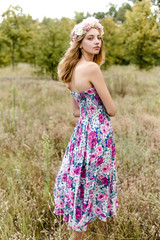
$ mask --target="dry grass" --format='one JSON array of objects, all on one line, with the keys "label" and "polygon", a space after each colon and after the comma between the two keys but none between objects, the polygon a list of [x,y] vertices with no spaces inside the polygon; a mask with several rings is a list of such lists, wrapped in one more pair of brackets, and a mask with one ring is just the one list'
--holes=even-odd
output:
[{"label": "dry grass", "polygon": [[[67,230],[66,226],[61,217],[54,216],[52,212],[54,208],[53,193],[54,181],[68,141],[77,120],[73,118],[71,110],[69,93],[61,83],[35,76],[33,68],[22,64],[13,72],[8,68],[0,69],[0,171],[0,240],[45,240],[50,239],[63,240],[68,239],[70,234]],[[144,71],[141,72],[132,66],[123,67],[113,66],[104,73],[107,85],[111,92],[117,107],[117,114],[112,120],[114,128],[117,152],[118,188],[118,198],[120,207],[116,216],[107,219],[106,223],[96,220],[89,225],[86,237],[89,240],[139,240],[143,239],[156,240],[160,239],[160,214],[160,194],[158,182],[160,175],[159,163],[160,155],[160,68],[154,68],[148,72]]]}]

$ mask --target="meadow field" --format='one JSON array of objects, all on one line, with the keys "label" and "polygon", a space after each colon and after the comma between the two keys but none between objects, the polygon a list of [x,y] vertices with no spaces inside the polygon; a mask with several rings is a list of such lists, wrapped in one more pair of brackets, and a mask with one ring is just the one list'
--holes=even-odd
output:
[{"label": "meadow field", "polygon": [[[10,67],[0,68],[0,240],[67,240],[70,235],[66,225],[63,221],[63,217],[53,215],[54,206],[53,191],[55,178],[59,168],[68,142],[77,120],[73,115],[70,103],[70,93],[61,82],[55,81],[46,76],[36,76],[34,67],[24,64],[19,64],[13,72]],[[116,216],[107,219],[106,223],[96,219],[88,225],[86,240],[160,240],[160,187],[159,183],[160,177],[160,67],[155,67],[148,71],[140,71],[133,66],[113,66],[103,72],[106,83],[116,104],[117,110],[116,116],[111,118],[115,134],[117,157],[117,188],[119,208]]]}]

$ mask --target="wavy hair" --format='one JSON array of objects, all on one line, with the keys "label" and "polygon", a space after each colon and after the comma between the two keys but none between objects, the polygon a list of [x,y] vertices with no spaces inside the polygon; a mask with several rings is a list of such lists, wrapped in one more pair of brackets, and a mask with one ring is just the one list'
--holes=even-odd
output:
[{"label": "wavy hair", "polygon": [[[69,83],[71,80],[73,72],[75,66],[78,62],[81,57],[81,54],[80,45],[85,35],[85,34],[83,35],[78,37],[67,50],[64,56],[58,65],[58,74],[59,80],[65,83]],[[102,64],[104,57],[104,48],[103,39],[101,40],[102,42],[100,52],[94,56],[93,61],[94,62],[98,64],[99,66]]]}]

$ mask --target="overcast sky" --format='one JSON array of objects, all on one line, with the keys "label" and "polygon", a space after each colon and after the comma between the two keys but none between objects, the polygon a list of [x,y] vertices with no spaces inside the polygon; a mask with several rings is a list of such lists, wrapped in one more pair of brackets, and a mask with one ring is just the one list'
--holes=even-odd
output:
[{"label": "overcast sky", "polygon": [[128,2],[130,1],[124,0],[72,0],[22,0],[0,0],[0,21],[2,21],[1,15],[8,9],[10,5],[14,6],[18,5],[23,8],[23,13],[25,14],[29,14],[34,18],[32,19],[37,19],[37,17],[40,21],[42,20],[44,16],[52,18],[59,18],[59,19],[64,16],[66,17],[73,18],[74,16],[74,11],[81,12],[83,11],[85,14],[87,11],[92,14],[94,12],[103,12],[107,11],[107,5],[112,2],[112,3],[117,5],[118,7],[122,5],[122,3]]}]

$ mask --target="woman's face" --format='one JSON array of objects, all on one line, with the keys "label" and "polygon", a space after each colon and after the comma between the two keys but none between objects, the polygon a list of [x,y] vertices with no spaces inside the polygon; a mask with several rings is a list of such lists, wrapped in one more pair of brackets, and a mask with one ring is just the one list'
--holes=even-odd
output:
[{"label": "woman's face", "polygon": [[83,55],[83,52],[85,52],[89,54],[95,55],[99,53],[99,52],[101,48],[102,42],[101,38],[102,39],[100,32],[96,29],[95,28],[91,28],[86,34],[80,45],[80,47]]}]

